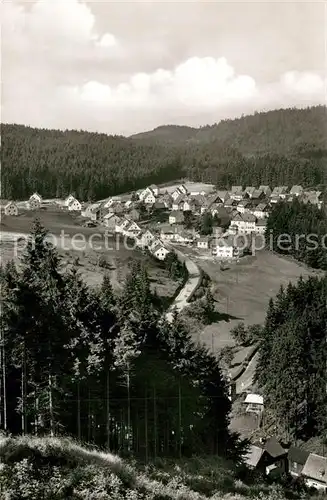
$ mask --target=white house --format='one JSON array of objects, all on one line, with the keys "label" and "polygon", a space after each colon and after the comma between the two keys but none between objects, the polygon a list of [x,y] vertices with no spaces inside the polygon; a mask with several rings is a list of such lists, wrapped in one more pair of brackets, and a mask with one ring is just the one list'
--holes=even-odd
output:
[{"label": "white house", "polygon": [[180,195],[184,196],[188,194],[188,191],[185,185],[178,185],[174,191],[173,190],[172,196],[173,200],[176,200]]},{"label": "white house", "polygon": [[158,194],[159,196],[159,189],[157,185],[153,184],[149,186],[149,187],[157,198]]},{"label": "white house", "polygon": [[32,199],[36,200],[40,205],[42,202],[42,196],[40,195],[36,192],[30,196],[29,200],[31,201]]},{"label": "white house", "polygon": [[210,245],[210,243],[212,239],[211,237],[201,237],[203,238],[199,238],[196,243],[197,248],[205,250],[208,250]]},{"label": "white house", "polygon": [[97,220],[99,216],[99,212],[101,203],[97,202],[99,203],[94,203],[89,205],[84,208],[81,213],[82,217],[84,217],[88,218],[93,221],[95,221]]},{"label": "white house", "polygon": [[110,207],[115,203],[121,203],[121,198],[119,197],[112,197],[108,199],[104,204],[104,208],[108,208]]},{"label": "white house", "polygon": [[121,218],[115,214],[113,213],[107,213],[103,218],[103,223],[105,227],[114,231],[116,230],[116,225],[119,225],[119,222],[121,222]]},{"label": "white house", "polygon": [[150,205],[151,203],[151,205],[155,203],[156,199],[155,195],[152,191],[151,193],[148,193],[143,199],[144,203]]},{"label": "white house", "polygon": [[245,399],[244,404],[247,405],[246,410],[246,412],[255,413],[259,413],[263,412],[264,408],[264,401],[262,396],[257,394],[247,394],[246,398]]},{"label": "white house", "polygon": [[153,241],[154,241],[155,237],[150,230],[145,230],[147,231],[142,231],[137,235],[136,240],[137,245],[143,248],[146,248],[150,246]]},{"label": "white house", "polygon": [[255,232],[256,228],[256,219],[254,215],[249,213],[245,213],[243,214],[238,213],[237,215],[233,216],[231,223],[231,225],[239,227],[238,228],[238,232],[248,234],[252,232]]},{"label": "white house", "polygon": [[124,225],[122,232],[124,235],[132,238],[137,236],[137,235],[141,230],[141,229],[138,224],[134,221],[129,221],[129,223],[128,225]]},{"label": "white house", "polygon": [[148,187],[139,193],[139,197],[140,201],[142,201],[147,204],[150,204],[155,203],[156,199],[156,195],[154,191],[153,191],[151,187]]},{"label": "white house", "polygon": [[163,241],[173,241],[175,238],[175,231],[171,230],[162,230],[160,233],[160,239]]},{"label": "white house", "polygon": [[160,241],[158,244],[151,248],[152,253],[156,258],[160,260],[164,260],[169,253],[169,251]]},{"label": "white house", "polygon": [[219,238],[212,241],[211,245],[212,251],[212,255],[220,259],[225,260],[229,260],[238,257],[238,250],[233,241],[234,238],[228,237],[226,238]]},{"label": "white house", "polygon": [[305,483],[308,487],[313,487],[319,490],[327,492],[327,457],[323,457],[315,454],[311,452],[306,461],[301,474],[304,479]]},{"label": "white house", "polygon": [[261,219],[267,218],[269,215],[269,208],[267,204],[265,203],[259,203],[252,211],[252,213],[256,218]]},{"label": "white house", "polygon": [[243,200],[239,202],[236,208],[239,213],[244,214],[244,213],[249,211],[251,207],[251,203],[250,202],[246,200]]},{"label": "white house", "polygon": [[229,194],[229,198],[232,200],[237,201],[241,201],[243,198],[243,190],[242,186],[232,186],[231,190]]},{"label": "white house", "polygon": [[177,243],[184,244],[188,244],[193,242],[193,236],[185,231],[181,231],[183,232],[176,232],[175,235],[175,240]]},{"label": "white house", "polygon": [[12,216],[17,216],[18,214],[18,208],[16,204],[16,203],[12,202],[9,202],[5,205],[4,210],[5,215]]},{"label": "white house", "polygon": [[124,219],[120,219],[120,220],[116,226],[116,232],[120,233],[124,233],[125,229],[128,227],[131,222],[131,220],[126,218],[122,218]]},{"label": "white house", "polygon": [[255,232],[259,234],[264,234],[266,230],[267,222],[267,220],[265,219],[259,219],[256,221],[255,228]]},{"label": "white house", "polygon": [[76,199],[74,199],[76,198],[72,199],[68,206],[68,210],[71,211],[81,211],[82,207],[81,203]]},{"label": "white house", "polygon": [[64,201],[63,205],[67,207],[71,204],[70,203],[76,199],[71,193]]}]

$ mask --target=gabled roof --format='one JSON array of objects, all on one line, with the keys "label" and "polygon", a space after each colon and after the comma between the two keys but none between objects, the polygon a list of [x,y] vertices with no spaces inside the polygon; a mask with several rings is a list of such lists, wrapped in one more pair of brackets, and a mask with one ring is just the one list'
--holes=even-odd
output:
[{"label": "gabled roof", "polygon": [[250,194],[251,194],[257,189],[253,186],[248,186],[245,188],[245,192],[249,193]]},{"label": "gabled roof", "polygon": [[264,403],[263,398],[261,395],[255,394],[247,394],[246,398],[245,399],[244,403],[251,404],[258,404],[263,405]]},{"label": "gabled roof", "polygon": [[258,464],[264,452],[264,450],[260,447],[255,445],[251,445],[249,450],[247,454],[246,454],[244,458],[245,464],[249,466],[250,467],[256,467]]},{"label": "gabled roof", "polygon": [[264,191],[261,189],[255,189],[255,191],[253,191],[252,196],[252,198],[259,198],[263,193],[264,195]]},{"label": "gabled roof", "polygon": [[302,471],[302,475],[323,482],[325,481],[327,487],[327,458],[311,453],[310,454],[306,461]]},{"label": "gabled roof", "polygon": [[169,217],[171,216],[174,217],[179,217],[183,218],[184,216],[182,211],[175,210],[175,211],[170,212]]},{"label": "gabled roof", "polygon": [[255,207],[255,211],[262,211],[268,208],[268,205],[265,203],[261,203],[256,206],[258,207]]},{"label": "gabled roof", "polygon": [[295,446],[291,446],[288,451],[288,458],[290,462],[294,462],[298,464],[304,465],[306,462],[310,454],[311,453],[307,451],[296,447]]},{"label": "gabled roof", "polygon": [[265,442],[264,449],[271,457],[276,458],[284,455],[287,453],[286,451],[280,444],[275,436],[272,436]]},{"label": "gabled roof", "polygon": [[249,213],[246,213],[242,214],[242,217],[243,221],[248,222],[255,222],[256,220],[255,216],[253,214]]},{"label": "gabled roof", "polygon": [[17,204],[15,202],[11,201],[10,201],[5,205],[5,209],[10,207],[11,206],[15,206],[17,209]]},{"label": "gabled roof", "polygon": [[290,194],[301,193],[303,191],[303,187],[300,185],[296,185],[292,186],[292,187],[290,191]]},{"label": "gabled roof", "polygon": [[231,192],[234,193],[244,192],[243,191],[243,187],[241,186],[232,186],[231,188]]},{"label": "gabled roof", "polygon": [[256,221],[256,226],[266,226],[267,224],[267,223],[266,219],[260,219]]}]

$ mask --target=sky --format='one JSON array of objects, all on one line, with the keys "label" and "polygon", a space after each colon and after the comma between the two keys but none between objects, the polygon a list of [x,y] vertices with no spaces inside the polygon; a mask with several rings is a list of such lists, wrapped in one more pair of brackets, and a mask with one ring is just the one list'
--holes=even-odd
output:
[{"label": "sky", "polygon": [[327,6],[322,2],[232,1],[143,1],[21,0],[2,0],[1,9],[2,28],[1,47],[1,122],[17,123],[46,128],[81,129],[104,133],[129,135],[165,124],[200,126],[258,111],[295,106],[302,107],[326,102],[327,34]]}]

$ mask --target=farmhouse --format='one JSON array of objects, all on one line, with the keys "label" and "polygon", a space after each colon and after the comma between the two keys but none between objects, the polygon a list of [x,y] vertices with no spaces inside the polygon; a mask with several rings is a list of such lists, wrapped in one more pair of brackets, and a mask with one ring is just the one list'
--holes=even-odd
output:
[{"label": "farmhouse", "polygon": [[147,230],[146,231],[142,231],[137,235],[136,240],[136,244],[139,246],[143,248],[145,248],[149,247],[154,240],[155,238],[151,231]]},{"label": "farmhouse", "polygon": [[270,186],[266,185],[260,185],[259,188],[260,191],[263,191],[266,197],[270,197],[272,191],[271,190]]},{"label": "farmhouse", "polygon": [[243,200],[239,202],[236,208],[239,213],[244,214],[245,212],[249,212],[251,207],[251,203],[250,202],[246,200]]},{"label": "farmhouse", "polygon": [[290,474],[294,477],[298,477],[301,474],[305,464],[310,454],[308,451],[297,448],[298,447],[291,446],[288,451],[288,466]]},{"label": "farmhouse", "polygon": [[178,223],[178,224],[183,222],[184,220],[184,215],[182,211],[172,211],[169,215],[169,224],[174,224]]},{"label": "farmhouse", "polygon": [[267,220],[265,219],[258,219],[255,224],[255,232],[259,234],[264,234],[266,230],[267,222]]},{"label": "farmhouse", "polygon": [[75,197],[71,194],[64,200],[63,205],[67,207],[68,207],[71,202],[75,200]]},{"label": "farmhouse", "polygon": [[152,190],[153,194],[157,197],[159,194],[159,189],[157,185],[153,184],[148,187]]},{"label": "farmhouse", "polygon": [[134,207],[131,211],[130,209],[129,215],[128,213],[129,218],[135,221],[138,221],[140,218],[140,211],[135,208]]},{"label": "farmhouse", "polygon": [[327,458],[311,453],[310,454],[306,461],[302,470],[302,475],[307,486],[312,487],[327,492]]},{"label": "farmhouse", "polygon": [[156,195],[154,191],[153,191],[151,187],[148,187],[139,193],[139,197],[140,201],[142,201],[147,204],[151,204],[155,203],[156,199]]},{"label": "farmhouse", "polygon": [[256,228],[256,219],[254,215],[249,213],[246,213],[242,214],[238,213],[237,215],[233,216],[231,223],[232,225],[237,226],[240,233],[243,233],[248,234],[252,232],[255,232]]},{"label": "farmhouse", "polygon": [[258,443],[251,446],[249,452],[245,458],[245,462],[250,468],[258,470],[267,474],[268,475],[279,475],[287,471],[287,452],[279,443],[275,437],[271,437],[264,443]]},{"label": "farmhouse", "polygon": [[263,397],[261,395],[255,394],[247,394],[246,398],[245,399],[244,404],[247,405],[246,410],[246,412],[255,413],[260,413],[263,411],[264,407]]},{"label": "farmhouse", "polygon": [[259,189],[256,189],[252,194],[251,199],[254,200],[258,201],[266,198],[266,196],[263,190]]},{"label": "farmhouse", "polygon": [[303,187],[300,185],[293,185],[290,191],[290,195],[298,197],[299,196],[303,194]]},{"label": "farmhouse", "polygon": [[103,218],[103,223],[105,227],[113,231],[115,231],[116,227],[121,221],[120,217],[118,215],[111,213],[107,213]]},{"label": "farmhouse", "polygon": [[231,190],[229,194],[230,199],[236,201],[241,201],[243,198],[243,187],[241,186],[232,186]]},{"label": "farmhouse", "polygon": [[277,186],[279,187],[275,187],[272,192],[270,198],[270,202],[272,203],[276,203],[282,199],[285,199],[288,191],[288,187],[286,186]]},{"label": "farmhouse", "polygon": [[11,201],[5,205],[4,210],[5,215],[12,216],[17,216],[18,214],[18,208],[16,204],[17,203],[15,203]]},{"label": "farmhouse", "polygon": [[174,201],[180,196],[184,196],[188,194],[188,191],[185,185],[181,185],[177,187],[176,188],[172,193],[172,197]]},{"label": "farmhouse", "polygon": [[40,207],[40,203],[37,198],[35,198],[31,197],[28,202],[28,208],[31,210],[38,210]]},{"label": "farmhouse", "polygon": [[207,250],[209,249],[211,240],[212,240],[212,237],[201,237],[203,238],[199,238],[196,243],[197,248]]},{"label": "farmhouse", "polygon": [[151,251],[154,256],[158,259],[160,260],[164,260],[168,254],[169,252],[169,250],[159,241],[153,246],[151,246]]},{"label": "farmhouse", "polygon": [[81,211],[82,207],[81,203],[75,198],[73,199],[71,199],[70,203],[68,205],[68,210],[71,211]]},{"label": "farmhouse", "polygon": [[121,203],[121,199],[118,197],[113,197],[109,198],[104,204],[104,207],[107,208],[109,208],[112,204],[117,203]]},{"label": "farmhouse", "polygon": [[29,199],[30,202],[32,199],[37,201],[39,204],[39,206],[42,202],[42,198],[41,195],[39,195],[36,191],[34,194],[33,193]]},{"label": "farmhouse", "polygon": [[267,218],[269,215],[269,208],[267,204],[265,203],[259,203],[252,211],[253,215],[257,218],[260,219]]},{"label": "farmhouse", "polygon": [[176,232],[175,235],[175,240],[177,243],[184,244],[188,244],[193,242],[193,236],[189,233],[185,231],[180,231],[182,232]]},{"label": "farmhouse", "polygon": [[239,249],[236,245],[232,236],[227,236],[226,238],[222,238],[222,237],[212,241],[211,245],[212,251],[212,255],[220,259],[225,260],[229,260],[240,257]]},{"label": "farmhouse", "polygon": [[100,215],[100,203],[94,203],[85,207],[85,208],[81,213],[82,217],[88,218],[93,221],[95,221],[99,219]]},{"label": "farmhouse", "polygon": [[322,195],[323,194],[319,191],[307,191],[309,192],[304,192],[302,196],[300,198],[302,203],[309,204],[307,203],[314,205],[319,209],[321,209],[323,204]]},{"label": "farmhouse", "polygon": [[253,196],[253,194],[256,190],[257,189],[253,186],[247,186],[243,192],[247,194],[249,198],[252,198]]},{"label": "farmhouse", "polygon": [[160,233],[160,239],[162,239],[164,241],[173,241],[175,238],[175,231],[171,230],[163,229]]}]

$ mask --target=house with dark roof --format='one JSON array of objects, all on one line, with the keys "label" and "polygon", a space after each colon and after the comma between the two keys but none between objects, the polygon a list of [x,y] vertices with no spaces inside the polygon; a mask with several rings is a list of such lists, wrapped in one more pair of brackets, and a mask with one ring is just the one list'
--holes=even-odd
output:
[{"label": "house with dark roof", "polygon": [[305,483],[308,487],[313,487],[319,490],[327,492],[327,457],[323,457],[315,454],[314,453],[310,453],[306,461],[302,470],[301,474],[304,479]]},{"label": "house with dark roof", "polygon": [[184,220],[184,215],[182,211],[172,211],[169,215],[169,224],[171,224],[182,223]]},{"label": "house with dark roof", "polygon": [[256,443],[251,446],[249,451],[245,458],[245,463],[252,469],[260,470],[266,474],[266,475],[273,476],[279,475],[285,473],[288,469],[287,452],[280,444],[274,435],[264,442]]},{"label": "house with dark roof", "polygon": [[290,474],[294,477],[298,477],[302,472],[304,466],[310,454],[307,450],[303,450],[294,446],[291,446],[288,451],[288,456],[287,454],[288,462],[288,467]]}]

